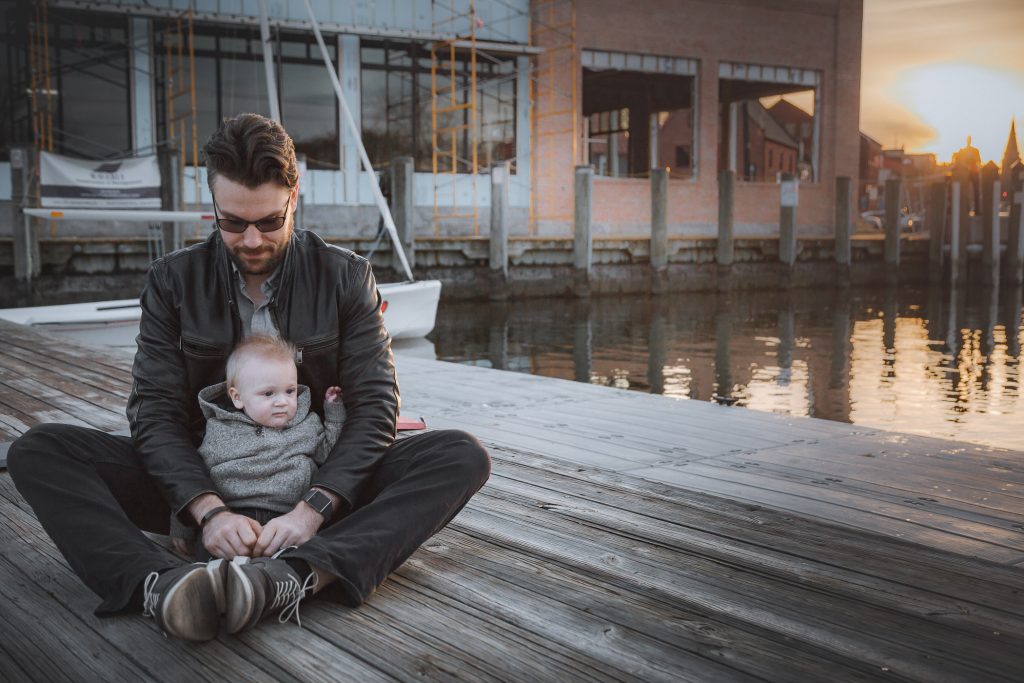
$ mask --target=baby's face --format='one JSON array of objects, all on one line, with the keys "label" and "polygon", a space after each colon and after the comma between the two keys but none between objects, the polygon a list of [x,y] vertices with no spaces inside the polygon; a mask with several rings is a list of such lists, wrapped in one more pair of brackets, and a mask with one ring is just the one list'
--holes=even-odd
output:
[{"label": "baby's face", "polygon": [[296,414],[297,406],[297,372],[293,361],[280,359],[253,359],[244,363],[239,370],[235,386],[229,388],[229,394],[236,408],[242,409],[255,423],[268,427],[280,428],[286,426]]}]

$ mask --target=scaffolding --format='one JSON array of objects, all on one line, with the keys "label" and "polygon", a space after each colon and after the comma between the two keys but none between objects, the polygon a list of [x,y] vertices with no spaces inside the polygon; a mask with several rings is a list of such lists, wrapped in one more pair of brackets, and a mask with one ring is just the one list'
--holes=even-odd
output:
[{"label": "scaffolding", "polygon": [[[467,220],[471,222],[474,236],[479,236],[479,209],[477,200],[478,152],[479,146],[476,33],[477,23],[475,0],[469,0],[464,11],[440,2],[432,2],[432,27],[434,34],[454,36],[431,45],[432,159],[433,187],[433,219],[435,236],[440,236],[441,220]],[[460,165],[471,175],[471,190],[470,209],[463,212],[459,211],[458,180]],[[457,68],[460,54],[468,50],[469,72],[463,75]],[[443,211],[440,194],[449,189],[450,211]],[[447,85],[439,87],[438,79],[447,70]],[[468,22],[468,34],[459,35],[458,28]],[[460,148],[459,137],[463,138],[463,147],[469,147],[469,158]]]},{"label": "scaffolding", "polygon": [[[195,59],[193,13],[187,9],[168,23],[169,28],[163,40],[165,50],[164,75],[167,137],[165,143],[168,150],[177,152],[178,187],[184,188],[186,166],[191,165],[193,172],[195,207],[201,204],[201,186],[199,176],[199,163],[195,79]],[[179,206],[169,208],[177,210],[185,210],[184,191],[179,194]],[[181,98],[187,98],[179,108],[178,102]],[[191,159],[187,158],[190,151]]]},{"label": "scaffolding", "polygon": [[[540,195],[544,188],[556,187],[559,181],[571,177],[572,170],[579,161],[579,59],[577,45],[575,0],[535,0],[531,3],[530,46],[544,48],[544,53],[538,56],[531,82],[530,124],[532,148],[531,159],[532,163],[529,225],[530,233],[535,235],[541,221],[572,221],[572,214],[563,213],[562,207],[548,207],[542,202]],[[555,141],[567,134],[571,135],[570,155],[565,160],[565,148]],[[566,74],[570,77],[568,87],[558,79]]]}]

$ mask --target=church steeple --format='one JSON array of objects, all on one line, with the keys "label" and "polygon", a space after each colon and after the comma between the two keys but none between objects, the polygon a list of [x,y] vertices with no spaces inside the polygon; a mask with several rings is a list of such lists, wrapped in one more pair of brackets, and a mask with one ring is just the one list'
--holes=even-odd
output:
[{"label": "church steeple", "polygon": [[1001,174],[1002,182],[1005,189],[1009,180],[1009,175],[1010,169],[1014,162],[1021,158],[1015,130],[1015,120],[1011,119],[1011,126],[1007,143],[1002,160],[1001,167]]}]

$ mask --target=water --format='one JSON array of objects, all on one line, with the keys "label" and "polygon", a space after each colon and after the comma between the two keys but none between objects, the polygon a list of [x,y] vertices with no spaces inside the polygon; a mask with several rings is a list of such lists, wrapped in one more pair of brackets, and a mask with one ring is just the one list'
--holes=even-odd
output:
[{"label": "water", "polygon": [[676,294],[666,298],[634,297],[597,298],[585,303],[566,298],[524,300],[505,304],[481,302],[442,302],[432,339],[438,359],[656,393],[683,400],[719,400],[758,410],[822,418],[874,427],[1024,450],[1024,402],[1021,398],[1022,297],[1019,291],[953,293],[939,289],[856,289],[848,291],[747,292],[732,294]]}]

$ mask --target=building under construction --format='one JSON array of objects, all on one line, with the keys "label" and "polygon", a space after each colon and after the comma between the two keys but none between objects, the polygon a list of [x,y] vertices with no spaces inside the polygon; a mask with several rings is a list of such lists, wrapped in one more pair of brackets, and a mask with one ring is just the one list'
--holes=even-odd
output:
[{"label": "building under construction", "polygon": [[[650,233],[650,169],[669,169],[668,222],[671,236],[715,236],[719,171],[734,170],[737,180],[734,197],[736,234],[765,235],[778,230],[778,180],[784,172],[800,177],[798,224],[802,236],[832,233],[835,177],[857,177],[862,1],[858,0],[637,0],[393,0],[310,3],[373,166],[384,171],[396,157],[412,157],[416,235],[448,237],[488,234],[492,166],[508,163],[511,234],[527,236],[571,236],[574,168],[586,164],[594,168],[593,222],[597,235],[641,235]],[[210,207],[199,149],[221,118],[248,111],[280,116],[303,158],[303,225],[330,235],[373,236],[378,224],[368,175],[362,173],[355,139],[348,133],[303,1],[274,0],[0,0],[4,44],[0,51],[0,200],[11,200],[10,149],[20,146],[79,158],[103,160],[173,151],[173,174],[181,208]],[[103,228],[60,224],[61,231]]]}]

